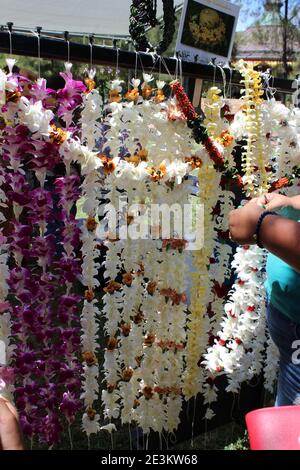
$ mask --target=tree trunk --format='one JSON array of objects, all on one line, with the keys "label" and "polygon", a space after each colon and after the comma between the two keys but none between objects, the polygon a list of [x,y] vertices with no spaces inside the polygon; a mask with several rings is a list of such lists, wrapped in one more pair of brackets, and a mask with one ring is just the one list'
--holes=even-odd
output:
[{"label": "tree trunk", "polygon": [[288,78],[289,69],[288,64],[288,31],[289,21],[288,16],[289,0],[284,0],[284,10],[283,31],[283,74],[284,78]]}]

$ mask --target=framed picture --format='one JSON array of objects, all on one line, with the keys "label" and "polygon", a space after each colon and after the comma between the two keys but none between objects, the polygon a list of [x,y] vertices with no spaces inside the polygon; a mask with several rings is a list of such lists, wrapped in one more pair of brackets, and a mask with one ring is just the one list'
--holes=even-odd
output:
[{"label": "framed picture", "polygon": [[234,38],[240,7],[224,0],[185,0],[183,7],[178,34],[176,46],[176,52],[181,53],[183,60],[202,63],[209,63],[214,57],[219,62],[226,63],[230,60]]}]

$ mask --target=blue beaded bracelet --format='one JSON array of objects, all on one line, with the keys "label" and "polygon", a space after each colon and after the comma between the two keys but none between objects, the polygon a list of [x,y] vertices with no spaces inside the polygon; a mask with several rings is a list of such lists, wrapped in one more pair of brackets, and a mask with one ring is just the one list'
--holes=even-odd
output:
[{"label": "blue beaded bracelet", "polygon": [[271,211],[266,211],[262,213],[261,214],[258,219],[256,226],[255,234],[253,236],[254,240],[255,240],[257,245],[261,248],[264,248],[260,241],[260,231],[262,223],[265,217],[269,215],[277,215],[275,212]]}]

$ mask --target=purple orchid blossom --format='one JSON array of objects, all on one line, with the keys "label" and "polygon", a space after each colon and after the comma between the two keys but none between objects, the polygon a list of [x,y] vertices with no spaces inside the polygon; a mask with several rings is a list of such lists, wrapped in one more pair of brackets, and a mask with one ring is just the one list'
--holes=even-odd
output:
[{"label": "purple orchid blossom", "polygon": [[[14,373],[15,397],[20,416],[20,421],[24,434],[31,439],[37,439],[51,447],[59,441],[65,419],[70,424],[74,422],[77,413],[82,405],[80,398],[80,376],[82,371],[80,357],[80,297],[72,290],[81,273],[81,261],[78,256],[80,245],[80,232],[72,210],[80,194],[80,177],[68,176],[56,179],[55,186],[44,189],[44,181],[57,164],[63,164],[59,144],[50,141],[49,136],[34,136],[25,125],[19,124],[16,111],[16,121],[3,129],[1,137],[7,198],[15,213],[11,233],[0,241],[10,246],[10,275],[8,281],[10,290],[9,299],[14,302],[0,302],[0,313],[10,310],[12,321],[12,334],[14,338],[14,349],[12,355],[12,368]],[[65,88],[58,93],[58,114],[70,127],[74,112],[81,104],[85,86],[73,79],[70,74],[65,74]],[[46,100],[55,92],[47,88],[45,80],[40,80],[35,84],[14,76],[18,89],[26,88],[26,95],[32,102],[41,101],[45,110],[49,108]],[[53,202],[56,197],[59,201],[58,210],[62,226],[57,231],[64,251],[61,257],[57,258],[53,235],[46,232],[53,219]],[[33,183],[29,176],[32,170],[40,183],[40,187],[33,188]],[[1,381],[8,383],[7,372],[0,369]],[[77,132],[78,128],[74,125],[71,132]],[[7,103],[8,107],[15,103]]]}]

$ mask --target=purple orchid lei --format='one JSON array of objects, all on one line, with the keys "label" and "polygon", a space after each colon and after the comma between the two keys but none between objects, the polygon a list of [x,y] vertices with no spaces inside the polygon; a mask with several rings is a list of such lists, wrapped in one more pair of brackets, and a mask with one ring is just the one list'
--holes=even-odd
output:
[{"label": "purple orchid lei", "polygon": [[[80,178],[68,175],[56,180],[54,187],[46,189],[47,173],[53,170],[57,163],[63,163],[59,150],[59,142],[51,140],[50,136],[31,132],[27,126],[22,124],[20,114],[14,126],[6,126],[2,133],[3,158],[6,168],[7,199],[13,210],[12,230],[9,236],[11,255],[11,266],[9,282],[12,317],[12,331],[14,338],[13,366],[15,374],[15,397],[24,434],[31,439],[38,435],[40,443],[45,443],[50,447],[57,443],[64,428],[63,415],[68,424],[72,423],[82,405],[79,399],[81,366],[78,354],[80,349],[79,304],[80,296],[70,292],[80,273],[80,260],[77,255],[80,246],[79,231],[71,209],[79,196]],[[58,113],[68,124],[70,113],[80,104],[79,91],[84,89],[67,75],[65,90],[57,93]],[[55,92],[46,88],[46,82],[41,80],[27,88],[30,92],[29,105],[34,106],[38,102],[42,102],[45,111],[48,107],[47,97]],[[53,203],[58,195],[59,205],[57,219],[63,224],[58,234],[65,252],[57,261],[55,236],[46,230],[54,220]],[[32,188],[32,173],[40,185]],[[23,90],[19,82],[16,86],[20,94]],[[67,98],[72,96],[72,105],[67,105]],[[18,103],[13,103],[16,109]]]}]

